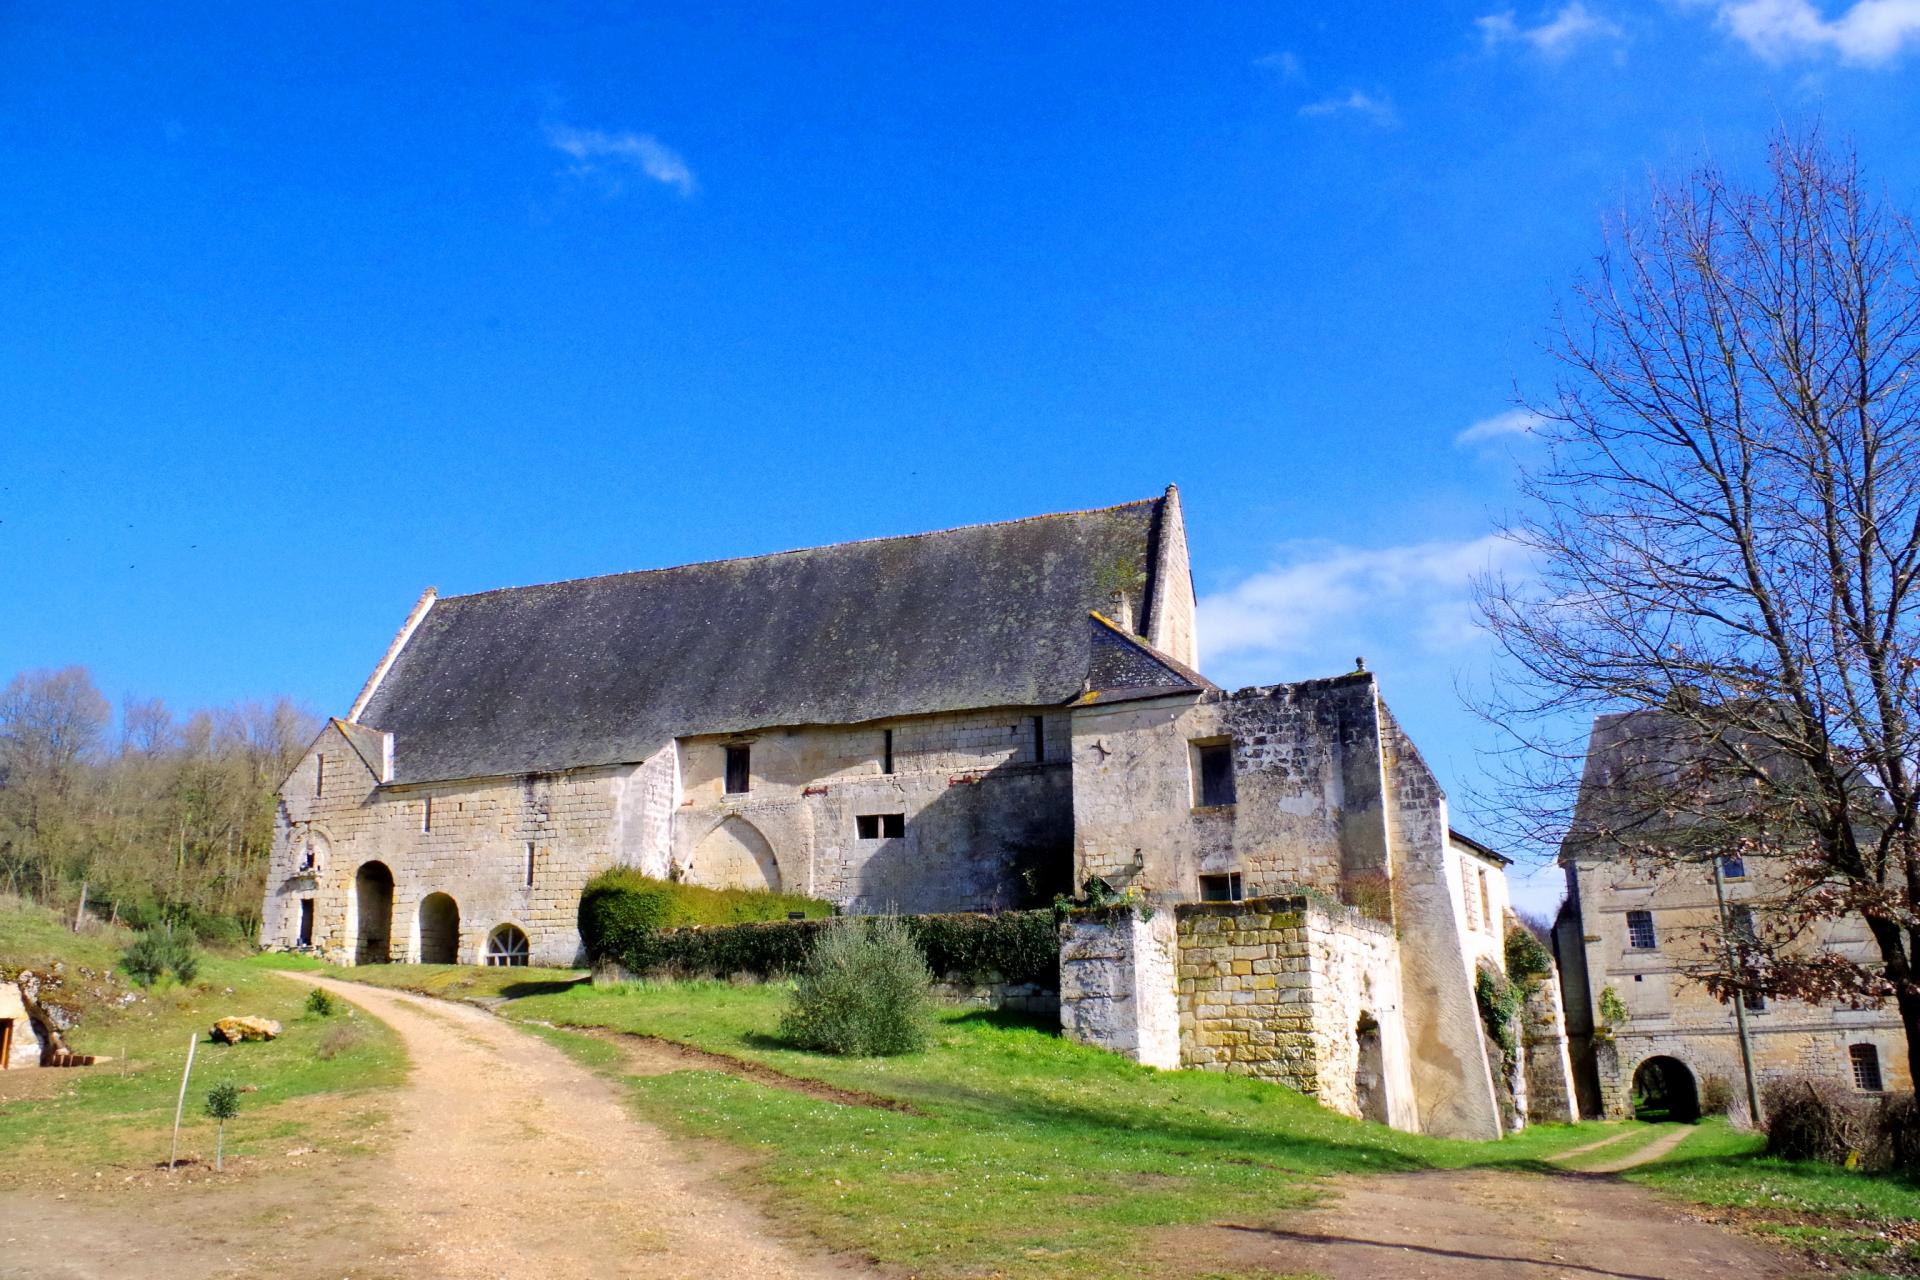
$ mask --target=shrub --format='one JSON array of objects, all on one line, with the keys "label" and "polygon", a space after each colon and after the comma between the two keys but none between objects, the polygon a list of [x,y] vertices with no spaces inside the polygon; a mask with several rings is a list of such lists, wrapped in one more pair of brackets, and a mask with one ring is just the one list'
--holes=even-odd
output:
[{"label": "shrub", "polygon": [[1762,1104],[1766,1116],[1767,1154],[1784,1158],[1844,1164],[1851,1153],[1868,1153],[1874,1147],[1875,1105],[1835,1079],[1795,1075],[1769,1078],[1762,1087]]},{"label": "shrub", "polygon": [[[995,979],[1055,988],[1058,981],[1058,928],[1051,910],[986,914],[899,916],[902,925],[920,949],[929,970],[941,980],[981,982]],[[801,973],[818,938],[831,927],[831,921],[811,919],[713,927],[658,930],[635,935],[617,950],[601,954],[637,974],[667,974],[682,977],[776,976]]]},{"label": "shrub", "polygon": [[182,983],[191,982],[198,973],[199,957],[190,943],[176,935],[170,927],[155,926],[142,931],[122,955],[122,968],[133,981],[147,987],[169,971]]},{"label": "shrub", "polygon": [[1519,987],[1506,981],[1489,967],[1483,966],[1476,972],[1475,995],[1486,1033],[1506,1056],[1513,1054],[1518,1040],[1518,1017],[1525,996]]},{"label": "shrub", "polygon": [[781,1026],[782,1036],[801,1047],[838,1055],[891,1055],[919,1050],[928,1038],[931,975],[921,950],[901,918],[890,916],[840,919],[827,926],[816,940]]},{"label": "shrub", "polygon": [[1531,930],[1523,926],[1512,926],[1507,929],[1504,944],[1506,975],[1513,982],[1524,982],[1531,979],[1550,977],[1552,971],[1552,957],[1548,950]]},{"label": "shrub", "polygon": [[796,911],[811,919],[832,915],[832,904],[802,895],[743,889],[722,890],[649,878],[629,868],[613,868],[593,878],[584,888],[578,912],[579,929],[590,960],[617,958],[647,935],[660,930],[699,925],[721,925],[786,920]]},{"label": "shrub", "polygon": [[1701,1080],[1699,1092],[1699,1104],[1702,1115],[1727,1115],[1731,1111],[1734,1097],[1732,1084],[1727,1077],[1717,1074],[1708,1074]]},{"label": "shrub", "polygon": [[335,1000],[327,991],[316,987],[309,994],[304,1006],[308,1012],[323,1018],[330,1017],[336,1012]]},{"label": "shrub", "polygon": [[1876,1118],[1878,1153],[1884,1165],[1909,1174],[1920,1174],[1920,1103],[1913,1092],[1888,1096],[1883,1102]]}]

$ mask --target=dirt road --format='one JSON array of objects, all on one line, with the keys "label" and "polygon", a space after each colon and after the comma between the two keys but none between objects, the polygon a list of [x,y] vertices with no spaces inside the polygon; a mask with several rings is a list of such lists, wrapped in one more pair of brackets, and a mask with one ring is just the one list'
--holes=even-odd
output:
[{"label": "dirt road", "polygon": [[718,1186],[712,1171],[624,1108],[616,1088],[535,1037],[474,1008],[301,975],[386,1021],[403,1039],[414,1069],[393,1105],[396,1131],[387,1154],[300,1177],[283,1173],[251,1182],[190,1184],[151,1195],[0,1196],[0,1277],[77,1280],[135,1275],[163,1280],[272,1275],[277,1280],[373,1280],[385,1277],[621,1277],[782,1280],[850,1277],[864,1272],[780,1239],[759,1214]]},{"label": "dirt road", "polygon": [[1175,1232],[1167,1253],[1174,1257],[1206,1256],[1225,1268],[1311,1274],[1334,1280],[1782,1280],[1810,1273],[1787,1255],[1720,1227],[1688,1219],[1680,1210],[1637,1187],[1608,1177],[1478,1170],[1418,1172],[1339,1181],[1333,1201],[1283,1226],[1226,1225]]}]

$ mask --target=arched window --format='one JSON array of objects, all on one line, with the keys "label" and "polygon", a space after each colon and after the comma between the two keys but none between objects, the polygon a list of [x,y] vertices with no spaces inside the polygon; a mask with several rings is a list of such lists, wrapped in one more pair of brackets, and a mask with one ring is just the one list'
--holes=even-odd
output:
[{"label": "arched window", "polygon": [[490,966],[526,966],[529,962],[529,944],[527,936],[520,928],[511,924],[503,924],[496,928],[488,937],[484,963]]}]

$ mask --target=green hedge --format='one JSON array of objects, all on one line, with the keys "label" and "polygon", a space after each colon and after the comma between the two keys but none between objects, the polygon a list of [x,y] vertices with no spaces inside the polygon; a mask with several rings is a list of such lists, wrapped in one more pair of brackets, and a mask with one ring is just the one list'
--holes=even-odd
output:
[{"label": "green hedge", "polygon": [[[611,958],[634,973],[668,972],[688,976],[773,976],[799,973],[827,921],[811,919],[621,933],[617,945],[587,946],[593,959]],[[936,979],[975,982],[996,979],[1057,989],[1059,944],[1056,913],[1045,910],[982,915],[970,914],[908,916],[901,918]],[[586,904],[582,901],[583,935]]]},{"label": "green hedge", "polygon": [[796,911],[814,919],[833,915],[831,903],[805,896],[764,891],[716,889],[648,878],[629,868],[614,868],[591,879],[583,890],[577,921],[589,957],[618,956],[659,930],[698,925],[728,925],[761,921],[783,921]]}]

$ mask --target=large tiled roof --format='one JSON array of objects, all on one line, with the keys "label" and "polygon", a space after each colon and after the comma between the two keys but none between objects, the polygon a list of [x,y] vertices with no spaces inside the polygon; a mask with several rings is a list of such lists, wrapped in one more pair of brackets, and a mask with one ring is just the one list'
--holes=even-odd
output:
[{"label": "large tiled roof", "polygon": [[982,707],[1061,704],[1081,693],[1090,663],[1089,611],[1109,609],[1116,591],[1130,595],[1138,616],[1148,616],[1163,505],[1164,497],[1106,508],[755,557],[442,598],[425,610],[353,719],[395,735],[394,782],[411,782],[534,772],[642,760],[673,738],[787,725],[844,723]]}]

